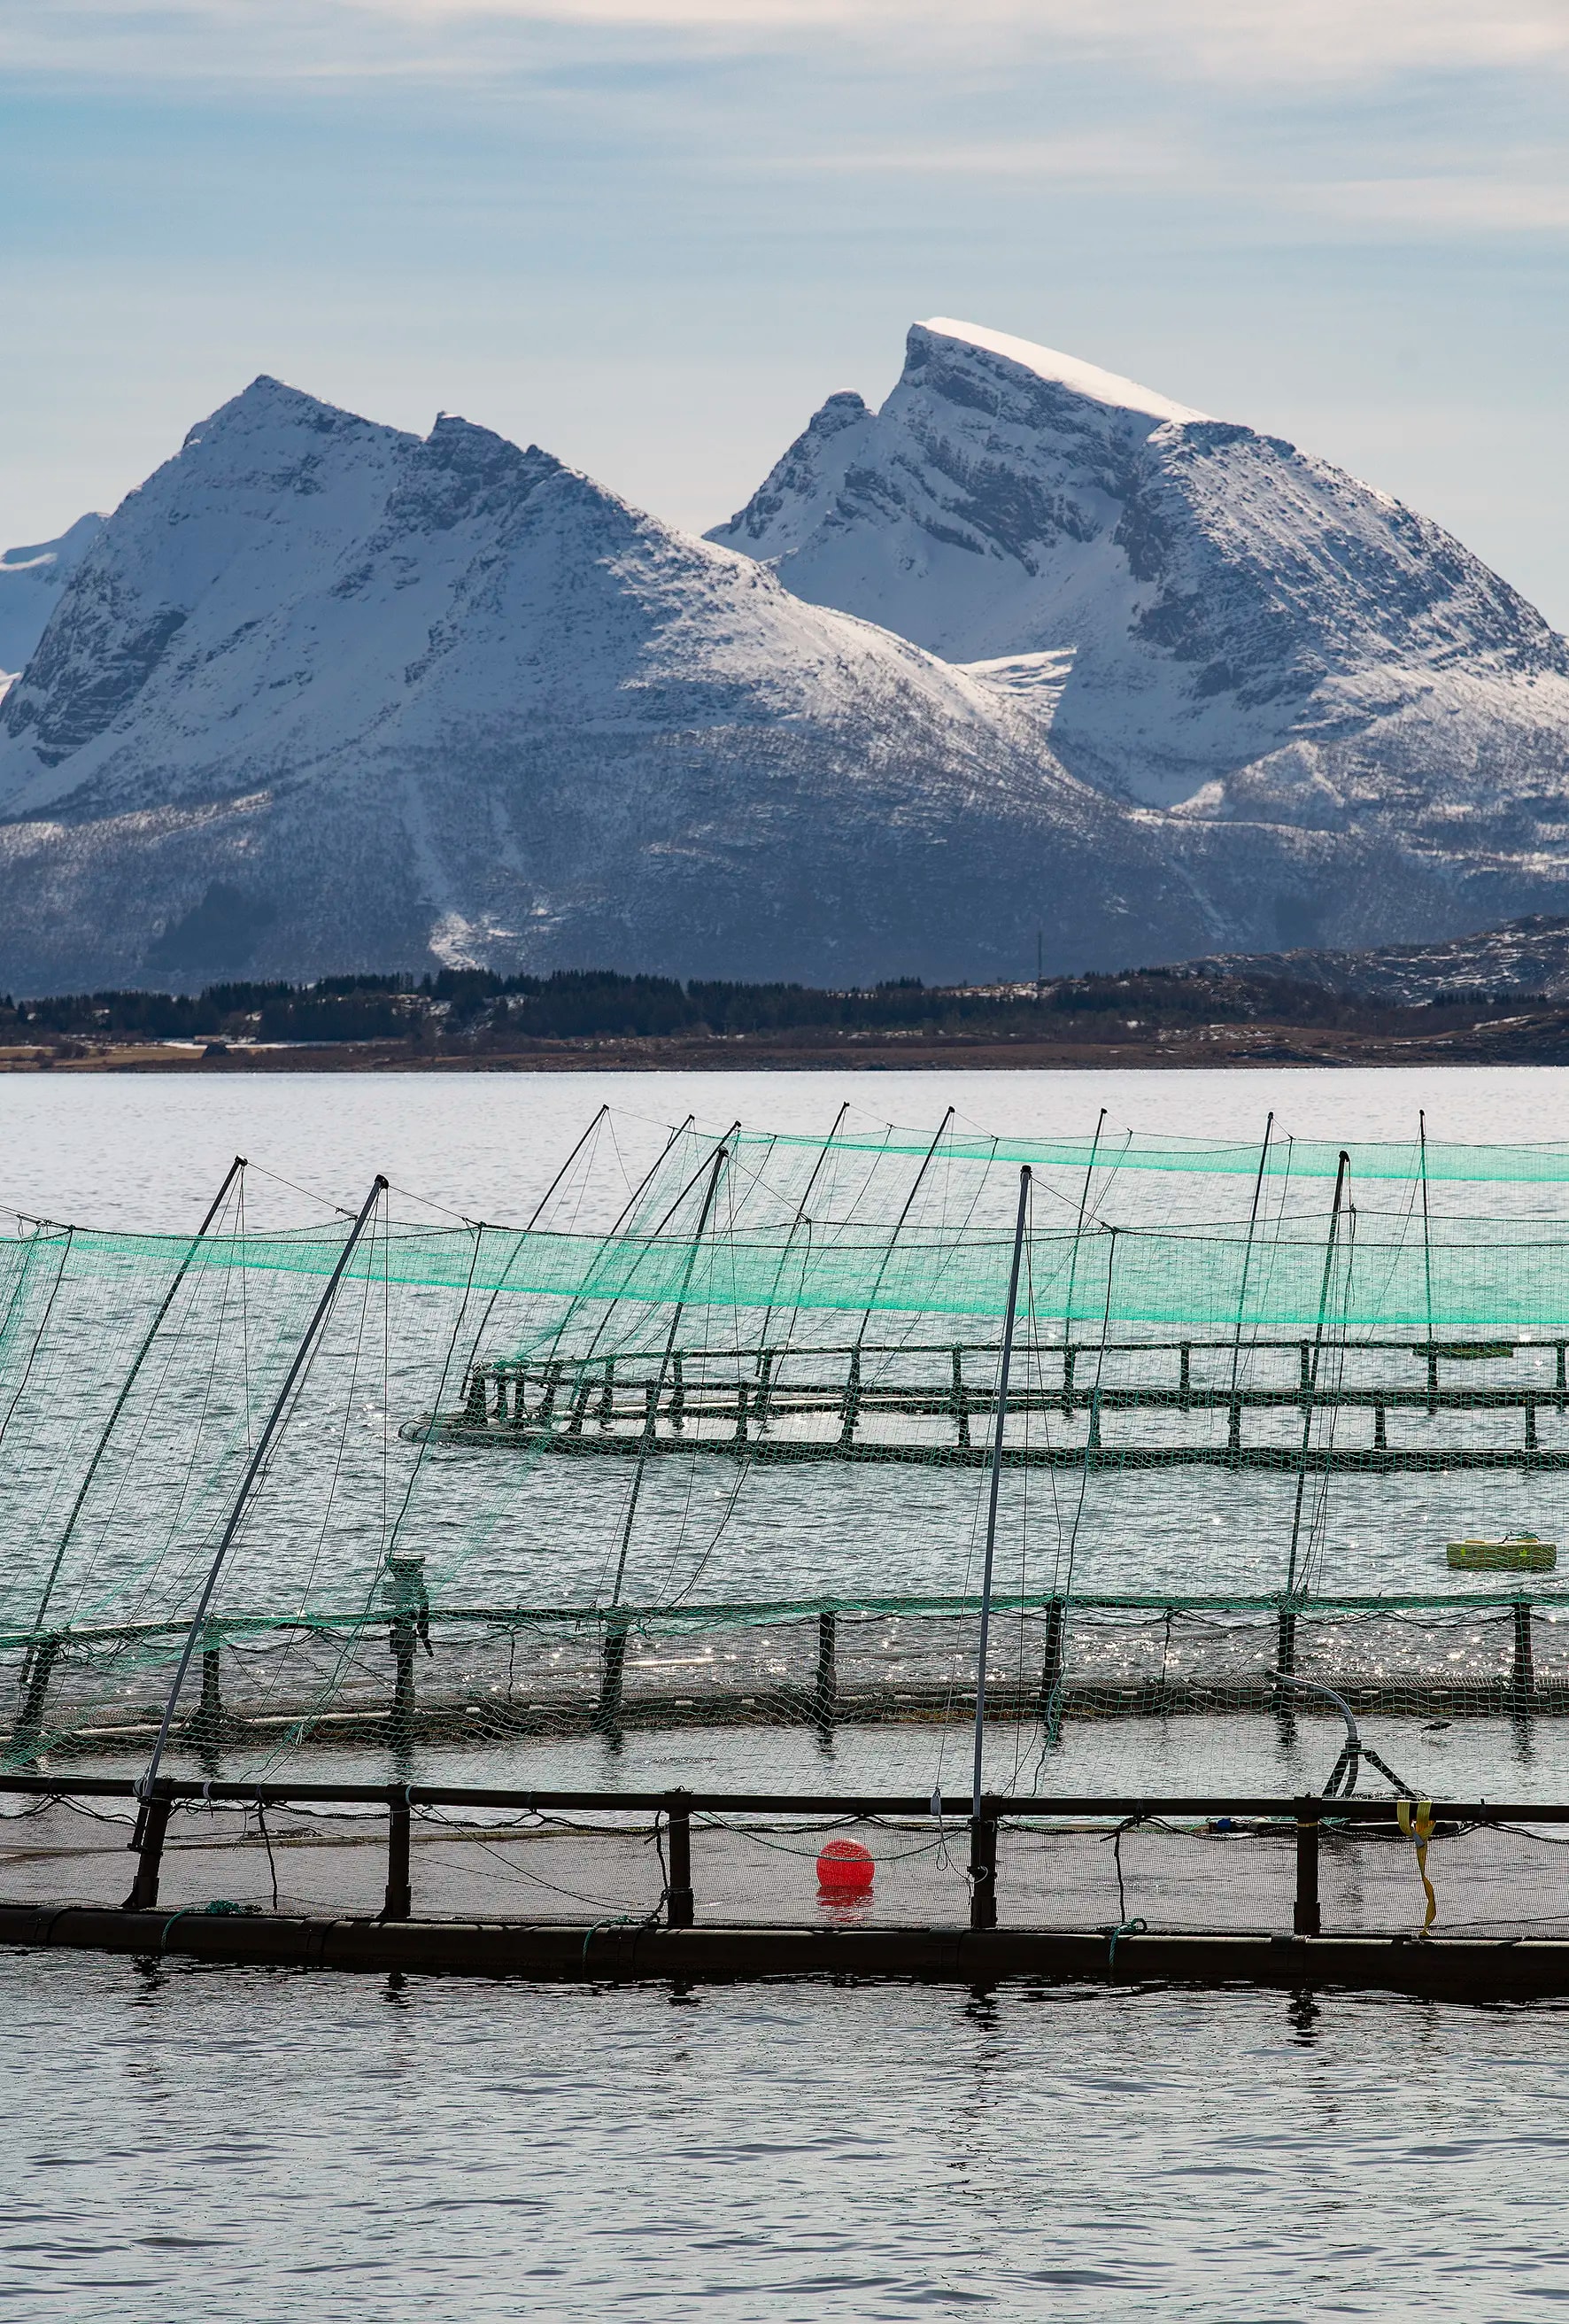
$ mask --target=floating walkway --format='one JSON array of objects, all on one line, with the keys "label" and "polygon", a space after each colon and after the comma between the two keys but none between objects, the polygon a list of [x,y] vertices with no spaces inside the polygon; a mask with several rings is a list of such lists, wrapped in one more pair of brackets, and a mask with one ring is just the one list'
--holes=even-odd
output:
[{"label": "floating walkway", "polygon": [[[1315,1473],[1427,1473],[1452,1470],[1569,1470],[1569,1447],[1542,1444],[1537,1416],[1569,1410],[1569,1339],[1415,1342],[1376,1339],[1336,1349],[1333,1379],[1311,1341],[1175,1340],[1048,1343],[1014,1350],[1015,1371],[1037,1384],[1009,1386],[1002,1462],[1006,1468],[1151,1470],[1191,1467]],[[472,1368],[456,1407],[403,1427],[406,1437],[554,1455],[631,1457],[700,1452],[766,1463],[856,1462],[978,1469],[991,1464],[997,1413],[996,1383],[974,1377],[977,1362],[995,1372],[996,1344],[876,1347],[859,1342],[840,1350],[743,1350],[724,1360],[695,1348],[653,1359],[493,1362]],[[1436,1443],[1390,1444],[1390,1416],[1439,1422],[1475,1414],[1519,1416],[1515,1441],[1478,1445],[1437,1430]],[[1106,1426],[1127,1415],[1225,1415],[1226,1436],[1143,1443]],[[1542,1361],[1553,1357],[1553,1379],[1455,1383],[1455,1368]],[[1287,1416],[1300,1426],[1304,1442],[1248,1440],[1245,1419],[1258,1415]],[[1363,1367],[1400,1358],[1422,1367],[1421,1379],[1346,1379],[1349,1360]],[[1356,1415],[1372,1429],[1362,1444],[1335,1441],[1340,1416]],[[1086,1435],[1053,1443],[1042,1422],[1082,1417]],[[890,1376],[936,1360],[951,1368],[944,1382]],[[1260,1379],[1261,1359],[1273,1359],[1280,1378]]]}]

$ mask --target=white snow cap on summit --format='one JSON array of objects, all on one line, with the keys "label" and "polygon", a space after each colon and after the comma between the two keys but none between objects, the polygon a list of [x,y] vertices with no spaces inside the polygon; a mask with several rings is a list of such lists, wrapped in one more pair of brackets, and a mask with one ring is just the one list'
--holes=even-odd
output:
[{"label": "white snow cap on summit", "polygon": [[942,337],[970,344],[1028,369],[1042,379],[1061,384],[1080,395],[1109,406],[1137,411],[1161,420],[1196,421],[1211,417],[1103,369],[1026,340],[948,318],[932,318],[920,327]]}]

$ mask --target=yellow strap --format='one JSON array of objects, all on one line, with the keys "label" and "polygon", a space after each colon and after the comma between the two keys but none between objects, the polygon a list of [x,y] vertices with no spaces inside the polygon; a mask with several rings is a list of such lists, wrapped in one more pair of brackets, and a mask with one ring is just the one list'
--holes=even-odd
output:
[{"label": "yellow strap", "polygon": [[1427,1845],[1435,1830],[1431,1801],[1413,1803],[1402,1798],[1396,1803],[1400,1831],[1415,1842],[1417,1863],[1427,1901],[1422,1933],[1427,1934],[1436,1918],[1436,1897],[1427,1870]]}]

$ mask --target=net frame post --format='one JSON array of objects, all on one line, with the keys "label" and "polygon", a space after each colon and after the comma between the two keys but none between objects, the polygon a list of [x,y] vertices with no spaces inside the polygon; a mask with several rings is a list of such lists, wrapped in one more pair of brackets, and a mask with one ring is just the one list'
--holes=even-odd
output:
[{"label": "net frame post", "polygon": [[607,1621],[601,1646],[601,1685],[594,1722],[597,1731],[612,1734],[619,1729],[622,1720],[625,1659],[630,1618],[613,1613]]},{"label": "net frame post", "polygon": [[37,1746],[42,1729],[48,1690],[63,1643],[59,1634],[50,1634],[35,1644],[26,1678],[25,1692],[12,1738],[12,1756],[30,1756]]},{"label": "net frame post", "polygon": [[1528,1710],[1535,1692],[1532,1600],[1522,1596],[1513,1602],[1513,1657],[1510,1680],[1511,1708],[1518,1713]]},{"label": "net frame post", "polygon": [[1039,1711],[1041,1721],[1050,1725],[1055,1711],[1060,1711],[1063,1678],[1067,1600],[1063,1596],[1058,1596],[1050,1600],[1046,1609],[1046,1628],[1043,1652]]},{"label": "net frame post", "polygon": [[970,1926],[972,1930],[993,1930],[997,1924],[996,1871],[998,1821],[994,1802],[983,1801],[980,1811],[970,1817]]},{"label": "net frame post", "polygon": [[410,1864],[412,1811],[407,1788],[390,1796],[389,1808],[388,1874],[383,1908],[379,1917],[381,1922],[406,1922],[412,1917],[411,1868]]},{"label": "net frame post", "polygon": [[691,1794],[684,1790],[674,1790],[666,1796],[665,1812],[668,1819],[669,1864],[666,1924],[670,1929],[689,1928],[694,1925],[694,1902],[691,1862]]},{"label": "net frame post", "polygon": [[1322,1803],[1316,1798],[1302,1797],[1296,1803],[1296,1881],[1293,1909],[1293,1935],[1299,1937],[1318,1937],[1321,1933],[1321,1908],[1319,1883]]},{"label": "net frame post", "polygon": [[820,1610],[818,1655],[813,1690],[813,1717],[819,1727],[831,1729],[838,1719],[837,1639],[837,1613],[832,1608]]},{"label": "net frame post", "polygon": [[173,1800],[169,1794],[156,1790],[143,1799],[129,1846],[137,1853],[137,1868],[123,1909],[129,1911],[151,1911],[158,1904],[161,1860]]}]

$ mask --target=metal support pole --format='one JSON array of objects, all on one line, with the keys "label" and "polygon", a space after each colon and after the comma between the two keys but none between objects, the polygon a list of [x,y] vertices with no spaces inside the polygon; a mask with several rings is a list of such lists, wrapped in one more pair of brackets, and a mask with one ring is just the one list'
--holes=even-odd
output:
[{"label": "metal support pole", "polygon": [[957,1443],[959,1449],[968,1449],[970,1444],[969,1404],[962,1370],[962,1349],[956,1346],[952,1351],[952,1407],[957,1422]]},{"label": "metal support pole", "polygon": [[975,1930],[993,1929],[997,1922],[996,1876],[997,1823],[996,1813],[988,1807],[971,1815],[970,1897],[970,1927]]},{"label": "metal support pole", "polygon": [[345,1241],[293,1357],[254,1450],[210,1564],[205,1583],[193,1612],[142,1785],[144,1797],[150,1797],[167,1743],[183,1683],[198,1640],[205,1628],[209,1608],[227,1554],[249,1508],[296,1390],[303,1379],[348,1265],[375,1208],[390,1182],[379,1173]]},{"label": "metal support pole", "polygon": [[151,1322],[121,1387],[91,1456],[56,1549],[32,1627],[41,1627],[65,1556],[91,1487],[142,1367],[193,1262],[196,1251],[222,1210],[233,1182],[248,1167],[244,1157],[236,1156],[231,1165]]},{"label": "metal support pole", "polygon": [[390,1715],[393,1739],[402,1744],[411,1738],[416,1709],[415,1670],[415,1625],[412,1612],[399,1612],[390,1625],[390,1644],[395,1665],[394,1692]]},{"label": "metal support pole", "polygon": [[1003,1450],[1007,1414],[1007,1400],[1023,1240],[1032,1185],[1032,1171],[1028,1165],[1021,1167],[1017,1213],[999,1370],[996,1426],[992,1453],[977,1652],[972,1791],[972,1814],[980,1818],[983,1773],[984,1734],[992,1589]]},{"label": "metal support pole", "polygon": [[860,1351],[858,1345],[850,1351],[842,1406],[840,1445],[847,1447],[852,1444],[861,1401]]},{"label": "metal support pole", "polygon": [[410,1851],[412,1813],[407,1793],[393,1799],[390,1807],[388,1871],[385,1901],[380,1918],[384,1922],[407,1922],[412,1915]]},{"label": "metal support pole", "polygon": [[136,1873],[124,1908],[132,1911],[151,1911],[158,1903],[161,1856],[173,1801],[162,1794],[154,1794],[142,1803],[131,1844],[139,1856]]},{"label": "metal support pole", "polygon": [[1386,1408],[1381,1403],[1374,1406],[1374,1432],[1373,1445],[1375,1450],[1387,1450],[1387,1431]]},{"label": "metal support pole", "polygon": [[838,1706],[837,1684],[836,1613],[825,1609],[819,1615],[819,1646],[814,1692],[815,1718],[821,1726],[830,1727],[836,1721]]},{"label": "metal support pole", "polygon": [[12,1756],[18,1757],[29,1754],[36,1748],[42,1729],[47,1692],[62,1643],[59,1636],[50,1636],[35,1646],[27,1673],[25,1693],[12,1740]]},{"label": "metal support pole", "polygon": [[681,1790],[668,1794],[666,1807],[669,1821],[669,1885],[666,1924],[672,1928],[692,1927],[694,1923],[694,1898],[692,1880],[691,1850],[690,1794]]},{"label": "metal support pole", "polygon": [[1294,1674],[1297,1618],[1298,1608],[1289,1603],[1281,1607],[1279,1617],[1276,1668],[1284,1677]]},{"label": "metal support pole", "polygon": [[1190,1407],[1191,1370],[1191,1348],[1189,1343],[1181,1343],[1179,1353],[1179,1408],[1186,1413]]},{"label": "metal support pole", "polygon": [[1297,1802],[1296,1847],[1296,1887],[1292,1932],[1298,1936],[1317,1937],[1321,1932],[1321,1914],[1319,1890],[1319,1850],[1321,1804],[1317,1799],[1304,1798]]},{"label": "metal support pole", "polygon": [[1040,1708],[1041,1720],[1050,1727],[1056,1711],[1060,1709],[1063,1676],[1066,1601],[1060,1598],[1051,1601],[1046,1610],[1046,1629],[1042,1669]]},{"label": "metal support pole", "polygon": [[1534,1692],[1534,1659],[1531,1602],[1524,1598],[1515,1601],[1512,1609],[1514,1645],[1511,1692],[1515,1707],[1519,1710],[1528,1707]]},{"label": "metal support pole", "polygon": [[622,1716],[624,1669],[629,1626],[628,1619],[613,1615],[607,1623],[601,1651],[601,1680],[594,1725],[602,1731],[613,1731],[619,1727]]}]

